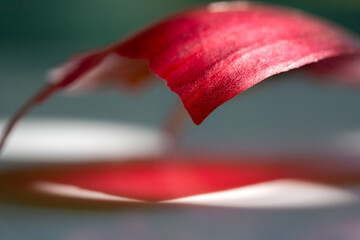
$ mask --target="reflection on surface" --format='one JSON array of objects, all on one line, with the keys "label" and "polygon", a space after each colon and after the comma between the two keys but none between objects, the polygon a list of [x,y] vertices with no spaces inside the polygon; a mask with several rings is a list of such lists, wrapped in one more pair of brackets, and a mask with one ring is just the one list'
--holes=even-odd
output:
[{"label": "reflection on surface", "polygon": [[[166,203],[175,204],[187,204],[206,205],[211,206],[244,208],[248,207],[253,208],[292,208],[321,207],[331,205],[336,205],[350,203],[360,200],[358,196],[349,192],[337,188],[324,185],[295,180],[278,180],[262,183],[252,185],[213,193],[201,194],[188,197],[165,201],[159,201],[158,204]],[[39,182],[34,185],[34,190],[45,193],[72,198],[78,198],[90,200],[112,201],[125,202],[146,202],[140,200],[116,196],[100,192],[84,189],[75,186],[69,185],[46,182]]]},{"label": "reflection on surface", "polygon": [[124,204],[190,204],[229,207],[275,208],[316,207],[348,203],[359,200],[357,195],[346,190],[350,187],[360,185],[360,175],[357,169],[341,168],[328,162],[325,170],[323,167],[326,162],[316,164],[297,160],[290,163],[285,163],[280,158],[266,159],[266,164],[258,159],[244,156],[223,157],[188,155],[190,156],[166,156],[150,158],[132,158],[125,161],[100,162],[84,164],[74,164],[33,167],[29,169],[16,169],[4,171],[0,174],[0,195],[2,199],[24,203],[31,203],[63,205],[74,205],[91,204],[99,206],[110,204],[116,206],[120,206]]},{"label": "reflection on surface", "polygon": [[[291,155],[264,155],[248,156],[241,154],[229,156],[217,153],[172,155],[163,151],[167,149],[166,138],[152,131],[148,136],[143,128],[102,124],[83,122],[61,122],[35,122],[25,131],[19,128],[13,137],[17,145],[9,146],[8,155],[0,163],[0,182],[0,239],[108,240],[119,239],[235,239],[260,240],[269,238],[275,239],[313,239],[320,235],[321,240],[336,236],[340,239],[358,240],[357,227],[359,222],[360,170],[355,158],[328,157]],[[133,146],[122,149],[126,137]],[[19,162],[11,168],[5,164]],[[116,143],[101,138],[108,138]]]},{"label": "reflection on surface", "polygon": [[50,194],[67,197],[72,198],[80,198],[90,200],[94,200],[115,201],[138,202],[139,200],[110,195],[105,193],[89,190],[74,186],[47,182],[39,182],[34,184],[34,190],[37,191]]},{"label": "reflection on surface", "polygon": [[157,205],[191,204],[239,208],[280,208],[317,207],[354,202],[358,200],[358,195],[353,192],[349,192],[349,188],[360,185],[360,168],[339,164],[342,160],[338,157],[337,161],[328,157],[277,155],[255,156],[215,154],[187,154],[179,155],[165,151],[170,145],[168,138],[158,132],[139,126],[68,120],[34,120],[21,123],[12,136],[6,149],[3,158],[9,162],[23,162],[38,163],[0,171],[0,197],[2,201],[30,204],[62,206],[79,206],[90,205],[94,206]]}]

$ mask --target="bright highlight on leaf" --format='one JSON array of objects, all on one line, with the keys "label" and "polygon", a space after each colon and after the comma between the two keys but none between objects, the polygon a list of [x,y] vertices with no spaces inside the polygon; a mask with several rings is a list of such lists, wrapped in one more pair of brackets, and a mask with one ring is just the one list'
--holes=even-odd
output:
[{"label": "bright highlight on leaf", "polygon": [[247,2],[220,2],[182,12],[162,21],[132,37],[103,49],[96,50],[77,56],[55,71],[51,79],[51,85],[37,95],[22,108],[10,123],[1,144],[16,121],[33,106],[44,100],[56,91],[66,88],[79,90],[94,89],[116,85],[129,86],[140,85],[147,80],[151,72],[165,80],[169,88],[178,95],[195,123],[199,124],[213,111],[222,104],[248,88],[275,74],[327,59],[326,63],[313,64],[312,67],[322,72],[331,64],[330,74],[336,71],[336,74],[360,83],[359,68],[359,53],[358,40],[349,33],[337,26],[294,9]]}]

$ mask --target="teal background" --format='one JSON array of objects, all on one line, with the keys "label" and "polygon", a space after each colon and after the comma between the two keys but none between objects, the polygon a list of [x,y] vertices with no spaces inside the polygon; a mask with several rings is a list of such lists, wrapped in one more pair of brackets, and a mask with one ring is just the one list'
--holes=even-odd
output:
[{"label": "teal background", "polygon": [[[14,41],[18,42],[29,41],[53,41],[76,40],[84,41],[84,47],[91,46],[91,44],[100,44],[111,41],[143,26],[148,23],[175,12],[180,9],[198,5],[205,4],[212,1],[200,0],[174,0],[170,1],[160,0],[134,0],[130,1],[118,0],[80,0],[74,1],[68,0],[58,1],[32,0],[15,0],[13,1],[2,1],[0,9],[1,22],[0,23],[0,34],[5,41]],[[359,33],[360,29],[359,22],[359,11],[360,3],[356,0],[344,0],[340,1],[336,0],[293,0],[291,1],[281,0],[275,1],[262,1],[266,2],[295,7],[324,17],[339,23]]]}]

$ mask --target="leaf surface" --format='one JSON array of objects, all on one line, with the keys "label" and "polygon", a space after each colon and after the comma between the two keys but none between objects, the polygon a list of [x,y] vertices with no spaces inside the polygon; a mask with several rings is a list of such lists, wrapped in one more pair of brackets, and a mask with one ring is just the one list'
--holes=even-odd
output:
[{"label": "leaf surface", "polygon": [[[71,59],[51,75],[51,84],[26,103],[19,111],[10,123],[0,144],[0,148],[15,122],[32,107],[46,99],[55,92],[64,88],[73,89],[94,89],[116,85],[129,86],[142,85],[150,75],[150,71],[166,81],[169,88],[178,95],[194,122],[199,125],[209,114],[222,104],[248,88],[273,75],[326,59],[332,58],[317,69],[327,69],[329,65],[339,69],[335,74],[352,78],[356,82],[360,82],[358,70],[360,68],[358,40],[348,32],[335,25],[297,10],[283,7],[247,2],[221,2],[179,13],[162,21],[127,39],[102,49],[94,50]],[[330,75],[336,70],[329,70]]]}]

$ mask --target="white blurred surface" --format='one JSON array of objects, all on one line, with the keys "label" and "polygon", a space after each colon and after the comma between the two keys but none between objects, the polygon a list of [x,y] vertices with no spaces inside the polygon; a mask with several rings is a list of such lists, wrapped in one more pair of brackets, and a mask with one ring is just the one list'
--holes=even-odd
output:
[{"label": "white blurred surface", "polygon": [[[33,119],[21,121],[15,128],[8,139],[1,157],[6,160],[17,161],[45,162],[61,160],[61,162],[68,161],[90,161],[99,158],[102,160],[113,158],[120,158],[146,156],[150,156],[162,153],[171,145],[171,139],[158,131],[147,127],[128,124],[83,120],[49,119]],[[1,120],[0,125],[3,129],[5,122]]]},{"label": "white blurred surface", "polygon": [[[268,209],[285,209],[318,208],[356,203],[359,199],[357,195],[343,189],[332,186],[292,179],[278,180],[255,184],[247,186],[221,191],[195,195],[187,197],[164,201],[156,202],[159,204],[165,203],[169,204],[183,204],[233,208]],[[67,184],[62,184],[44,181],[36,183],[33,187],[35,191],[52,195],[71,198],[107,201],[126,202],[138,202],[147,203],[146,201],[118,196],[101,192],[82,188]]]},{"label": "white blurred surface", "polygon": [[198,195],[168,201],[169,203],[188,204],[192,204],[223,207],[242,208],[278,208],[282,209],[301,208],[324,207],[351,203],[359,200],[358,196],[339,188],[316,183],[290,179],[283,179],[281,180],[276,180],[233,189],[217,192]]},{"label": "white blurred surface", "polygon": [[85,189],[75,186],[64,184],[55,183],[47,182],[38,182],[33,186],[35,190],[44,193],[60,196],[64,197],[77,198],[88,200],[95,200],[110,201],[133,202],[142,202],[139,200],[129,198],[116,196],[96,191]]}]

